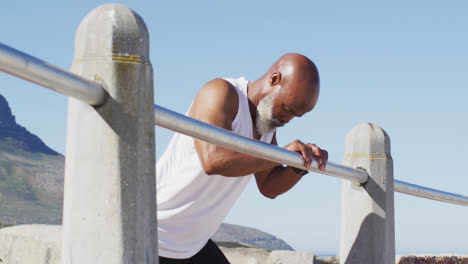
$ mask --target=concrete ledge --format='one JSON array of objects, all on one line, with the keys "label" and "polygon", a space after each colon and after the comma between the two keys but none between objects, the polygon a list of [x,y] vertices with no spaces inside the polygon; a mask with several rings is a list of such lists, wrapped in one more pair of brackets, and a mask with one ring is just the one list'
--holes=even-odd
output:
[{"label": "concrete ledge", "polygon": [[[0,229],[0,264],[60,264],[61,256],[62,226],[56,225],[26,225],[14,226]],[[281,250],[275,251],[271,251],[267,249],[254,247],[246,244],[227,242],[218,242],[221,249],[232,264],[279,264],[283,263],[306,264],[329,264],[337,263],[336,258],[324,259],[320,259],[308,252],[300,252]],[[452,254],[442,254],[438,255],[430,254],[423,254],[419,255],[397,255],[395,263],[400,264],[444,263],[457,264],[468,264],[468,255]]]},{"label": "concrete ledge", "polygon": [[[4,263],[11,264],[60,264],[61,258],[62,226],[52,225],[21,225],[0,229],[0,258]],[[289,263],[301,264],[306,263],[314,263],[315,256],[311,253],[288,251],[271,251],[267,249],[254,247],[245,244],[233,243],[225,243],[219,246],[223,252],[232,264],[263,264],[270,263],[274,264]]]},{"label": "concrete ledge", "polygon": [[[0,229],[0,258],[4,263],[11,264],[60,264],[61,258],[62,226],[52,225],[21,225]],[[297,264],[328,263],[330,262],[314,262],[316,257],[312,253],[281,250],[277,251],[272,251],[267,249],[254,247],[246,244],[238,243],[221,242],[220,247],[223,252],[232,264],[273,264],[292,263]]]},{"label": "concrete ledge", "polygon": [[244,264],[262,264],[266,263],[271,251],[267,249],[254,247],[240,243],[234,243],[234,242],[229,245],[218,244],[218,245],[229,261],[232,264],[240,263]]},{"label": "concrete ledge", "polygon": [[227,246],[225,242],[217,242],[223,252],[229,260],[231,264],[292,264],[290,263],[299,264],[322,264],[333,263],[331,262],[327,262],[317,261],[316,257],[313,253],[305,252],[300,252],[285,250],[272,251],[264,248],[253,247],[253,246],[240,243],[231,243]]},{"label": "concrete ledge", "polygon": [[11,264],[60,264],[61,252],[61,233],[62,229],[61,226],[55,225],[19,225],[21,226],[16,226],[0,229],[0,258],[4,263]]}]

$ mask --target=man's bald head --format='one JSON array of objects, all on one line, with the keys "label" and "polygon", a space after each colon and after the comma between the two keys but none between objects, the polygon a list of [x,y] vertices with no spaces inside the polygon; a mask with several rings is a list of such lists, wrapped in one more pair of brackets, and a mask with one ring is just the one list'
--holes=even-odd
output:
[{"label": "man's bald head", "polygon": [[319,78],[318,71],[314,63],[309,59],[301,54],[293,53],[289,53],[284,55],[271,66],[266,75],[269,77],[269,82],[271,86],[279,85],[281,88],[280,94],[283,96],[293,96],[296,102],[303,101],[305,109],[309,111],[313,109],[317,102],[319,94]]},{"label": "man's bald head", "polygon": [[296,116],[301,116],[314,108],[317,102],[319,94],[319,77],[317,69],[313,62],[302,54],[290,53],[284,55],[273,64],[265,75],[258,80],[264,85],[256,102],[257,108],[257,118],[256,122],[257,130],[261,130],[260,135],[272,130],[276,127],[281,126],[289,121]]}]

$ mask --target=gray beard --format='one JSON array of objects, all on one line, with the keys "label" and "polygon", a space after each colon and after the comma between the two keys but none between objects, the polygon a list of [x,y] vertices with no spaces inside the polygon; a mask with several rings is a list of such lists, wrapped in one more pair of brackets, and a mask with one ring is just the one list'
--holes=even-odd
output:
[{"label": "gray beard", "polygon": [[256,109],[257,114],[256,117],[256,129],[259,134],[264,135],[275,131],[276,127],[273,125],[275,120],[273,116],[273,105],[276,94],[273,93],[268,95],[261,100],[260,101]]}]

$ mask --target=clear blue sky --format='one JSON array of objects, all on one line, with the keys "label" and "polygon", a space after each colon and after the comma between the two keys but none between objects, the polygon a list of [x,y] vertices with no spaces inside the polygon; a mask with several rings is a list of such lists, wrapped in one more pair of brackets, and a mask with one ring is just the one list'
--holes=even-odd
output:
[{"label": "clear blue sky", "polygon": [[[356,125],[363,122],[372,122],[384,128],[391,138],[395,178],[401,180],[468,195],[468,174],[465,167],[468,150],[468,103],[468,4],[464,1],[408,1],[398,0],[381,3],[374,1],[239,1],[121,1],[141,15],[149,28],[151,60],[154,68],[156,103],[182,113],[186,111],[199,87],[212,78],[244,76],[249,79],[257,79],[281,55],[288,52],[299,52],[311,58],[318,66],[321,78],[321,96],[315,110],[278,131],[279,144],[284,145],[297,138],[328,149],[331,161],[342,162],[345,135]],[[226,222],[254,227],[271,233],[285,240],[297,250],[335,254],[339,249],[341,180],[310,173],[292,190],[274,200],[264,199],[251,183],[228,216]],[[0,21],[0,41],[6,44],[64,68],[69,68],[73,60],[74,36],[79,23],[88,12],[104,2],[87,0],[73,1],[7,1],[2,3]],[[468,253],[468,208],[395,193],[396,247],[398,253]],[[65,152],[67,97],[7,75],[0,72],[0,92],[10,103],[18,122],[39,136],[50,146],[61,153]],[[169,131],[157,128],[157,156],[161,155],[172,135]]]}]

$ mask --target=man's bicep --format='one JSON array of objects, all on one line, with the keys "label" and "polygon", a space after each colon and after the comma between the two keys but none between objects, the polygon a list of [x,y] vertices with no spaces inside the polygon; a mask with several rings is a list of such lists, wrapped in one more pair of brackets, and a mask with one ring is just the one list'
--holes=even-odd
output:
[{"label": "man's bicep", "polygon": [[[200,89],[193,103],[188,115],[191,117],[199,120],[228,130],[232,130],[232,121],[237,113],[238,101],[238,97],[236,89],[224,80],[220,79],[216,79],[209,82]],[[219,168],[222,168],[226,155],[219,152],[220,148],[216,145],[200,140],[194,138],[194,144],[204,171],[208,174],[219,174]]]},{"label": "man's bicep", "polygon": [[232,121],[237,113],[238,103],[238,97],[235,88],[224,80],[220,79],[215,79],[204,85],[197,94],[188,115],[191,117],[210,124],[230,130],[232,129]]}]

